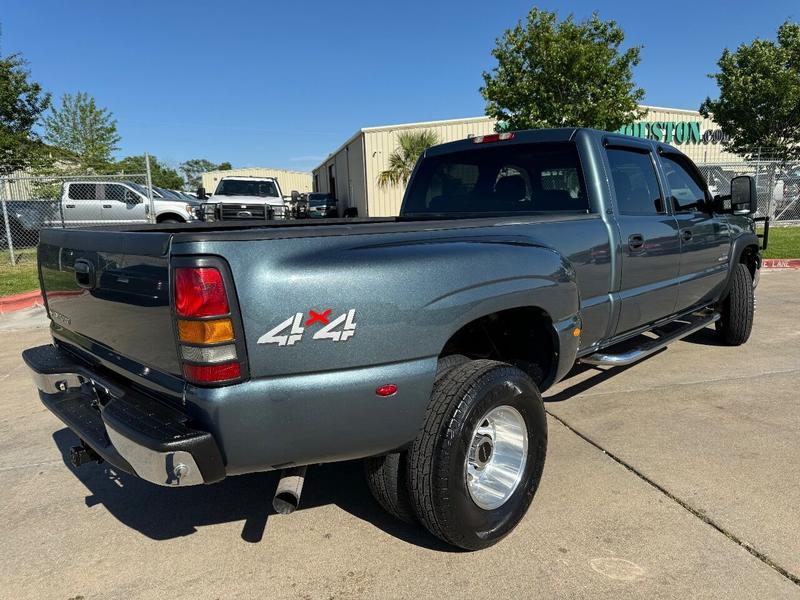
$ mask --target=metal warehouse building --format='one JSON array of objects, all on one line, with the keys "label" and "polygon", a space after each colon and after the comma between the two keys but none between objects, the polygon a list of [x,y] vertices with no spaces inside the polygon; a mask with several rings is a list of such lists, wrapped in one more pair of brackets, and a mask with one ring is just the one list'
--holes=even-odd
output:
[{"label": "metal warehouse building", "polygon": [[270,168],[252,167],[250,168],[240,168],[228,170],[207,172],[202,174],[202,184],[208,193],[213,193],[222,177],[229,176],[272,177],[277,179],[283,194],[288,197],[294,190],[303,193],[312,191],[312,176],[310,172],[305,172]]},{"label": "metal warehouse building", "polygon": [[[405,186],[380,187],[377,183],[378,174],[388,168],[389,157],[397,145],[397,136],[400,132],[412,130],[432,130],[442,143],[494,132],[495,119],[487,117],[470,118],[457,119],[365,128],[361,129],[331,154],[326,160],[313,170],[313,187],[315,191],[330,192],[338,199],[340,215],[346,208],[357,207],[359,216],[395,216],[399,212]],[[723,150],[721,144],[725,136],[713,120],[704,118],[698,111],[642,106],[647,112],[641,120],[621,128],[621,133],[659,140],[675,145],[699,164],[740,161],[741,157]]]}]

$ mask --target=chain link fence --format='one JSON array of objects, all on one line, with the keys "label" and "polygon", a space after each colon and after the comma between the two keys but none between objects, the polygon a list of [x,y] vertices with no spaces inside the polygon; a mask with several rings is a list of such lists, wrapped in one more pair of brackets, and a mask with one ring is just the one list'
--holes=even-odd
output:
[{"label": "chain link fence", "polygon": [[[19,257],[38,245],[39,231],[44,228],[96,227],[153,222],[155,213],[153,201],[166,195],[168,191],[152,187],[146,174],[68,176],[36,176],[25,174],[20,174],[0,179],[0,248],[6,252],[9,261],[14,265]],[[181,201],[176,194],[174,201]]]},{"label": "chain link fence", "polygon": [[790,165],[777,161],[756,160],[750,161],[710,163],[698,164],[698,167],[705,177],[712,194],[726,195],[730,193],[730,182],[735,176],[748,175],[755,179],[758,198],[758,212],[756,216],[763,217],[769,216],[772,224],[800,224],[800,165]]}]

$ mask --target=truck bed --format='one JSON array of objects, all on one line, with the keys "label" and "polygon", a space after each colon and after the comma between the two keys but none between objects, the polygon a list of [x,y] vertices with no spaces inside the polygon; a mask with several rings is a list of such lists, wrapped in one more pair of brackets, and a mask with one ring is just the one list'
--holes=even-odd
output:
[{"label": "truck bed", "polygon": [[[92,232],[92,239],[99,240],[96,236],[103,233],[114,234],[104,238],[101,242],[127,248],[131,243],[143,244],[143,248],[154,250],[163,246],[168,238],[176,242],[192,242],[216,240],[256,240],[335,236],[355,234],[363,235],[481,227],[511,224],[521,222],[554,222],[586,218],[586,212],[570,213],[543,213],[536,215],[472,215],[468,214],[415,217],[411,216],[325,219],[308,219],[289,221],[274,221],[254,223],[245,221],[231,222],[125,225],[112,227],[57,229],[46,230],[46,239],[51,243],[69,240],[73,244],[82,232]],[[120,233],[140,234],[145,233],[152,236],[119,236]]]}]

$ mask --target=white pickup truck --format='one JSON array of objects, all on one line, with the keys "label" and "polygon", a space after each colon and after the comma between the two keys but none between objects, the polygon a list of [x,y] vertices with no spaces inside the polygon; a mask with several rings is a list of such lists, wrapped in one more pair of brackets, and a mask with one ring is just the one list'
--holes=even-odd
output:
[{"label": "white pickup truck", "polygon": [[286,209],[281,189],[277,179],[273,177],[228,176],[222,178],[218,184],[216,189],[204,208],[204,214],[206,220],[264,220],[280,219],[284,218]]}]

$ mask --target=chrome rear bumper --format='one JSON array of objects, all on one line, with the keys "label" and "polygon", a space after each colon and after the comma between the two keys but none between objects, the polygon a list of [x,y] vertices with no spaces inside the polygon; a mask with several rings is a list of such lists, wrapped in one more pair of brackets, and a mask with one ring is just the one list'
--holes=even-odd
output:
[{"label": "chrome rear bumper", "polygon": [[64,422],[79,438],[102,458],[117,468],[161,486],[185,486],[215,482],[225,477],[225,469],[219,449],[211,434],[190,427],[188,417],[174,408],[97,373],[73,360],[69,355],[54,345],[28,349],[22,355],[31,371],[42,401],[46,407]]}]

